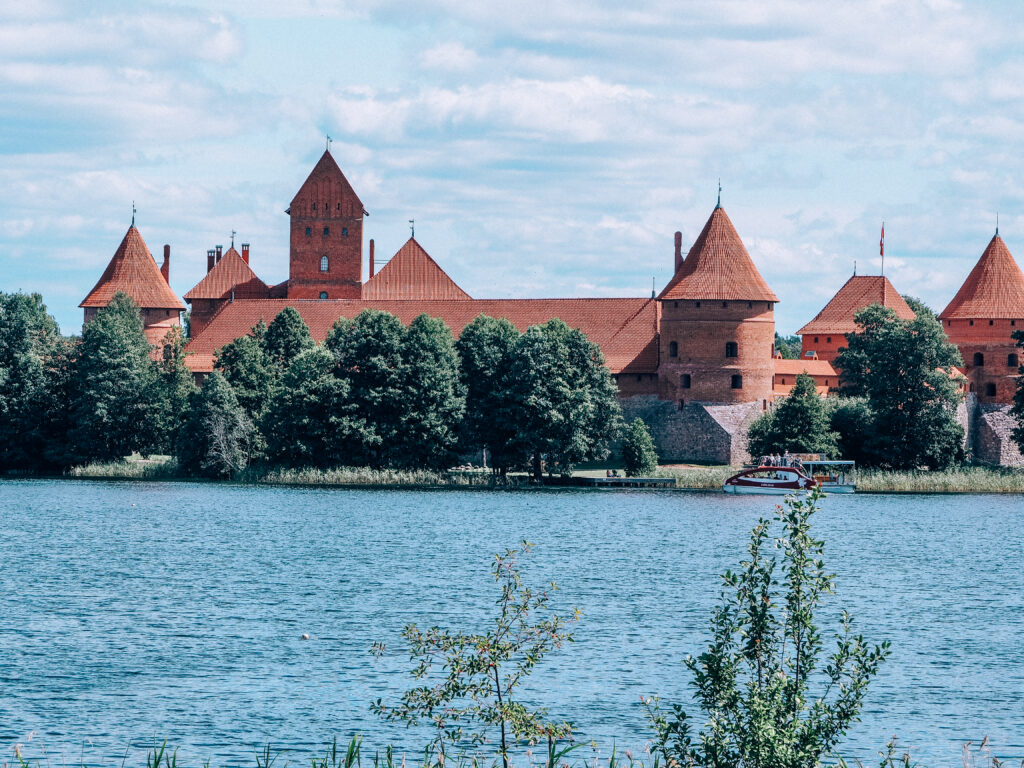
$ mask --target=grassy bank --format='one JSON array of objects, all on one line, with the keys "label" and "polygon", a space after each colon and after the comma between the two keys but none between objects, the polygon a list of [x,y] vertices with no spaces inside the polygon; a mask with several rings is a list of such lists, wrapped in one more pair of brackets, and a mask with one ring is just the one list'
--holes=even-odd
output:
[{"label": "grassy bank", "polygon": [[940,471],[906,471],[858,470],[858,492],[887,493],[1024,493],[1024,471],[1017,469],[967,466]]}]

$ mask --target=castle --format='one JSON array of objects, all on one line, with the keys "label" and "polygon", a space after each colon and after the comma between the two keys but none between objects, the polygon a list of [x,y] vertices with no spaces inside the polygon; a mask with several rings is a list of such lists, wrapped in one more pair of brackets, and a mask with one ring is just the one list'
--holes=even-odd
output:
[{"label": "castle", "polygon": [[[390,312],[407,324],[420,313],[442,318],[456,335],[479,314],[509,319],[520,330],[557,317],[583,332],[602,349],[627,418],[641,416],[650,425],[662,458],[738,464],[746,458],[746,428],[775,398],[789,393],[799,373],[810,373],[822,395],[838,386],[839,374],[832,365],[848,334],[856,330],[854,313],[875,302],[893,308],[899,317],[912,318],[913,311],[884,276],[853,276],[816,317],[801,329],[802,353],[800,360],[784,360],[775,353],[774,304],[780,301],[757,270],[720,201],[684,257],[681,234],[675,233],[674,274],[661,293],[650,298],[512,299],[471,299],[412,236],[378,272],[373,240],[369,241],[367,280],[363,281],[363,223],[365,207],[328,150],[324,152],[286,210],[290,220],[289,278],[280,284],[268,285],[251,269],[249,243],[207,251],[207,274],[184,297],[191,307],[187,364],[199,379],[213,370],[216,351],[263,320],[268,323],[287,305],[299,311],[317,342],[322,342],[336,320],[372,308]],[[961,415],[978,456],[1001,464],[1022,462],[1008,438],[1006,410],[1015,389],[1017,351],[1009,334],[1024,321],[1024,276],[997,233],[940,320],[964,355],[968,398]],[[146,335],[154,345],[180,320],[183,303],[169,288],[170,249],[165,244],[162,265],[158,267],[133,222],[102,276],[83,303],[86,323],[118,291],[125,291],[141,306]]]}]

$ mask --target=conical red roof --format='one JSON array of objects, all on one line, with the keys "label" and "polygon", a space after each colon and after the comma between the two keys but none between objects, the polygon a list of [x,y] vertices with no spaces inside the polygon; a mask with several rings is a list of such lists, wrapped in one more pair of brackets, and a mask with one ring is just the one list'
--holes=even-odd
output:
[{"label": "conical red roof", "polygon": [[186,293],[184,298],[189,301],[197,299],[229,299],[233,291],[235,298],[269,298],[269,287],[259,278],[234,247],[232,246],[196,286]]},{"label": "conical red roof", "polygon": [[349,182],[329,151],[325,151],[293,199],[291,206],[299,206],[308,198],[323,205],[331,199],[351,199],[357,208],[353,213],[355,216],[366,212],[363,205]]},{"label": "conical red roof", "polygon": [[914,319],[915,313],[885,276],[853,276],[846,282],[816,317],[797,332],[798,335],[813,334],[846,334],[859,331],[853,316],[861,309],[874,304],[878,304],[893,309],[900,319],[909,320]]},{"label": "conical red roof", "polygon": [[1011,318],[1015,319],[1024,318],[1024,275],[1002,239],[997,233],[992,239],[956,295],[939,317],[945,319]]},{"label": "conical red roof", "polygon": [[720,206],[715,209],[678,270],[659,296],[659,300],[683,299],[779,301],[758,272],[726,212]]},{"label": "conical red roof", "polygon": [[124,292],[142,308],[156,308],[185,310],[185,306],[181,300],[170,288],[136,227],[132,225],[97,283],[81,303],[80,307],[106,307],[117,292]]},{"label": "conical red roof", "polygon": [[471,298],[444,272],[414,238],[410,238],[387,264],[362,286],[362,300],[467,300]]}]

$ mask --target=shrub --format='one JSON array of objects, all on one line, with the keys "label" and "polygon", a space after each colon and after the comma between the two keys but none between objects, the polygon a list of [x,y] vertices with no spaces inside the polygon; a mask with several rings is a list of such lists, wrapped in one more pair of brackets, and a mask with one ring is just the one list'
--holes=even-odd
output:
[{"label": "shrub", "polygon": [[627,427],[622,449],[626,475],[630,477],[645,476],[653,474],[658,468],[658,458],[652,436],[646,424],[639,418],[637,418]]}]

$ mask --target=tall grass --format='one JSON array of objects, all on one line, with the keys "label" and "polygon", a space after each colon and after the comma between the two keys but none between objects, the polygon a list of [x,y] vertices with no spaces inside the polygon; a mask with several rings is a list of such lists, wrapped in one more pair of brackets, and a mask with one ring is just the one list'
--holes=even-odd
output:
[{"label": "tall grass", "polygon": [[255,467],[245,471],[237,479],[244,482],[285,485],[331,485],[398,487],[436,487],[440,488],[463,487],[491,487],[501,483],[500,479],[486,471],[447,471],[376,469],[365,467],[343,467],[328,469],[305,468],[297,469]]},{"label": "tall grass", "polygon": [[108,462],[96,462],[72,468],[67,473],[70,477],[83,478],[161,480],[175,478],[181,476],[177,461],[169,456],[155,456],[144,459],[138,456],[133,456],[118,461]]},{"label": "tall grass", "polygon": [[1024,493],[1024,470],[1009,468],[968,467],[959,467],[940,471],[914,471],[858,470],[857,485],[858,492],[894,493]]},{"label": "tall grass", "polygon": [[674,478],[676,482],[676,487],[693,490],[719,490],[727,478],[736,473],[738,469],[728,466],[713,466],[711,467],[660,467],[655,474],[656,477]]}]

